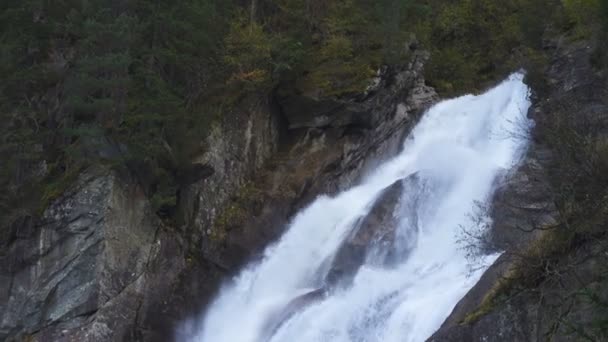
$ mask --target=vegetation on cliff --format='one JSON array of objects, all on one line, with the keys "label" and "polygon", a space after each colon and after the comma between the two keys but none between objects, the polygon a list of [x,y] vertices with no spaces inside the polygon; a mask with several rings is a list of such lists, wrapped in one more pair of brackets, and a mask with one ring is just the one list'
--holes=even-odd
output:
[{"label": "vegetation on cliff", "polygon": [[6,190],[0,196],[0,209],[4,213],[34,211],[45,207],[45,201],[57,196],[82,167],[102,163],[127,171],[138,179],[161,214],[171,214],[180,185],[179,178],[189,167],[192,158],[204,151],[204,136],[211,125],[246,94],[255,93],[266,97],[276,86],[313,97],[346,96],[362,92],[381,65],[403,63],[415,36],[419,45],[433,53],[427,68],[427,81],[447,95],[480,89],[517,66],[542,64],[542,32],[553,24],[579,38],[596,34],[595,23],[607,17],[606,0],[511,0],[507,1],[475,0],[444,1],[436,0],[217,0],[153,1],[148,0],[94,1],[69,0],[57,2],[34,0],[21,1],[7,0],[0,5],[0,73],[1,159],[0,185]]}]

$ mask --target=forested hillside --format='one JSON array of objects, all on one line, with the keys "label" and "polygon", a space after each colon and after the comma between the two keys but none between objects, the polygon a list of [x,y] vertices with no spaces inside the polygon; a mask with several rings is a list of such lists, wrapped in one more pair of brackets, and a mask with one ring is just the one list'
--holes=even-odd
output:
[{"label": "forested hillside", "polygon": [[[562,35],[570,40],[587,39],[607,34],[608,2],[600,0],[472,0],[450,1],[428,0],[189,0],[185,1],[109,0],[6,1],[1,4],[0,67],[0,112],[2,123],[0,154],[2,158],[0,208],[6,223],[23,211],[37,213],[64,190],[82,169],[93,164],[105,164],[136,176],[161,215],[170,218],[175,207],[180,178],[189,172],[191,159],[206,149],[201,142],[209,128],[245,95],[271,96],[274,92],[299,93],[314,97],[343,97],[362,92],[381,66],[406,62],[409,44],[416,44],[432,53],[426,69],[427,82],[447,96],[484,88],[514,68],[527,67],[531,81],[542,85],[542,77],[534,77],[547,60],[543,52],[543,34]],[[601,46],[596,46],[598,66],[606,63]]]}]

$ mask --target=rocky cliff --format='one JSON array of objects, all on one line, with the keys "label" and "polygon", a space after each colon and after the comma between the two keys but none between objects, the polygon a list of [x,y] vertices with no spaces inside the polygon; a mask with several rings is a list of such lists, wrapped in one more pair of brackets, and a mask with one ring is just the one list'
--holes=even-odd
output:
[{"label": "rocky cliff", "polygon": [[365,93],[342,98],[317,98],[282,89],[269,98],[245,98],[212,131],[205,141],[210,148],[192,163],[204,172],[195,172],[179,193],[177,221],[165,221],[157,217],[138,182],[129,176],[99,167],[86,170],[68,190],[50,204],[39,218],[26,215],[15,221],[1,242],[4,253],[0,254],[0,339],[11,341],[166,341],[189,334],[189,325],[183,323],[200,313],[223,279],[234,272],[277,236],[293,214],[320,193],[334,193],[352,184],[379,160],[389,158],[399,147],[404,135],[415,122],[423,110],[436,100],[435,91],[424,84],[422,69],[428,55],[412,45],[411,50],[412,61],[407,65],[383,68]]},{"label": "rocky cliff", "polygon": [[[608,284],[605,279],[606,244],[604,216],[595,214],[590,208],[605,203],[601,198],[593,198],[594,191],[581,190],[588,185],[601,192],[607,188],[601,176],[588,175],[577,166],[566,166],[575,155],[574,165],[589,163],[583,150],[572,147],[586,143],[569,141],[574,135],[595,145],[605,139],[608,108],[606,74],[592,65],[591,53],[595,48],[588,42],[565,43],[561,40],[546,42],[545,49],[551,61],[543,72],[546,78],[546,88],[536,90],[533,107],[527,115],[537,122],[531,146],[521,167],[512,175],[507,175],[492,208],[494,223],[491,236],[484,241],[485,245],[505,252],[457,306],[438,332],[428,340],[435,342],[460,341],[600,341],[606,338],[604,327]],[[576,216],[577,204],[584,208],[585,215]]]}]

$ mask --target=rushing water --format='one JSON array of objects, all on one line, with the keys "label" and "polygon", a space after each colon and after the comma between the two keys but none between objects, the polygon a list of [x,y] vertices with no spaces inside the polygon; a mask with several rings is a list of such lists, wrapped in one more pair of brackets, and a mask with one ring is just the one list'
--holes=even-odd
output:
[{"label": "rushing water", "polygon": [[[484,94],[477,96],[468,95],[439,103],[426,113],[405,142],[401,153],[378,168],[358,185],[332,198],[321,196],[295,217],[283,237],[266,250],[262,261],[248,266],[229,284],[224,287],[203,318],[200,329],[192,341],[213,342],[321,342],[424,341],[438,328],[456,304],[479,279],[485,268],[470,270],[465,253],[458,242],[460,227],[473,224],[471,214],[477,202],[486,202],[491,196],[495,179],[519,160],[526,145],[525,132],[515,133],[530,124],[525,117],[529,104],[528,89],[522,81],[523,75],[517,73]],[[287,315],[278,314],[298,296],[323,286],[322,281],[328,271],[327,261],[331,259],[387,186],[414,173],[422,180],[417,187],[406,187],[401,198],[402,203],[415,199],[415,215],[410,211],[396,212],[399,223],[395,247],[409,253],[396,253],[400,258],[388,266],[369,262],[359,268],[352,281],[346,286],[335,286],[306,305],[294,309]],[[497,255],[487,255],[483,261],[486,266],[494,261]],[[383,247],[378,245],[370,245],[369,252]]]}]

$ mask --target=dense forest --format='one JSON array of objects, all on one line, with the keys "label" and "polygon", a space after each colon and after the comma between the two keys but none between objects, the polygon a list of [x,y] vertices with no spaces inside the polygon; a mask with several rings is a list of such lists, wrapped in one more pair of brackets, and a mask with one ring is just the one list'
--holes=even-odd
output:
[{"label": "dense forest", "polygon": [[[182,1],[146,0],[5,0],[0,7],[0,114],[1,118],[0,173],[2,225],[23,212],[38,212],[67,187],[85,166],[104,164],[137,177],[160,214],[170,217],[183,174],[187,172],[191,159],[206,148],[200,144],[209,128],[245,95],[268,96],[277,91],[292,91],[316,97],[345,97],[363,91],[380,66],[405,63],[408,44],[416,44],[432,53],[426,69],[427,82],[445,96],[480,90],[516,68],[527,68],[530,82],[540,91],[544,81],[534,73],[544,66],[543,39],[549,29],[571,40],[605,36],[608,28],[608,0],[453,0],[186,0]],[[605,47],[598,43],[595,63],[606,66]]]}]

